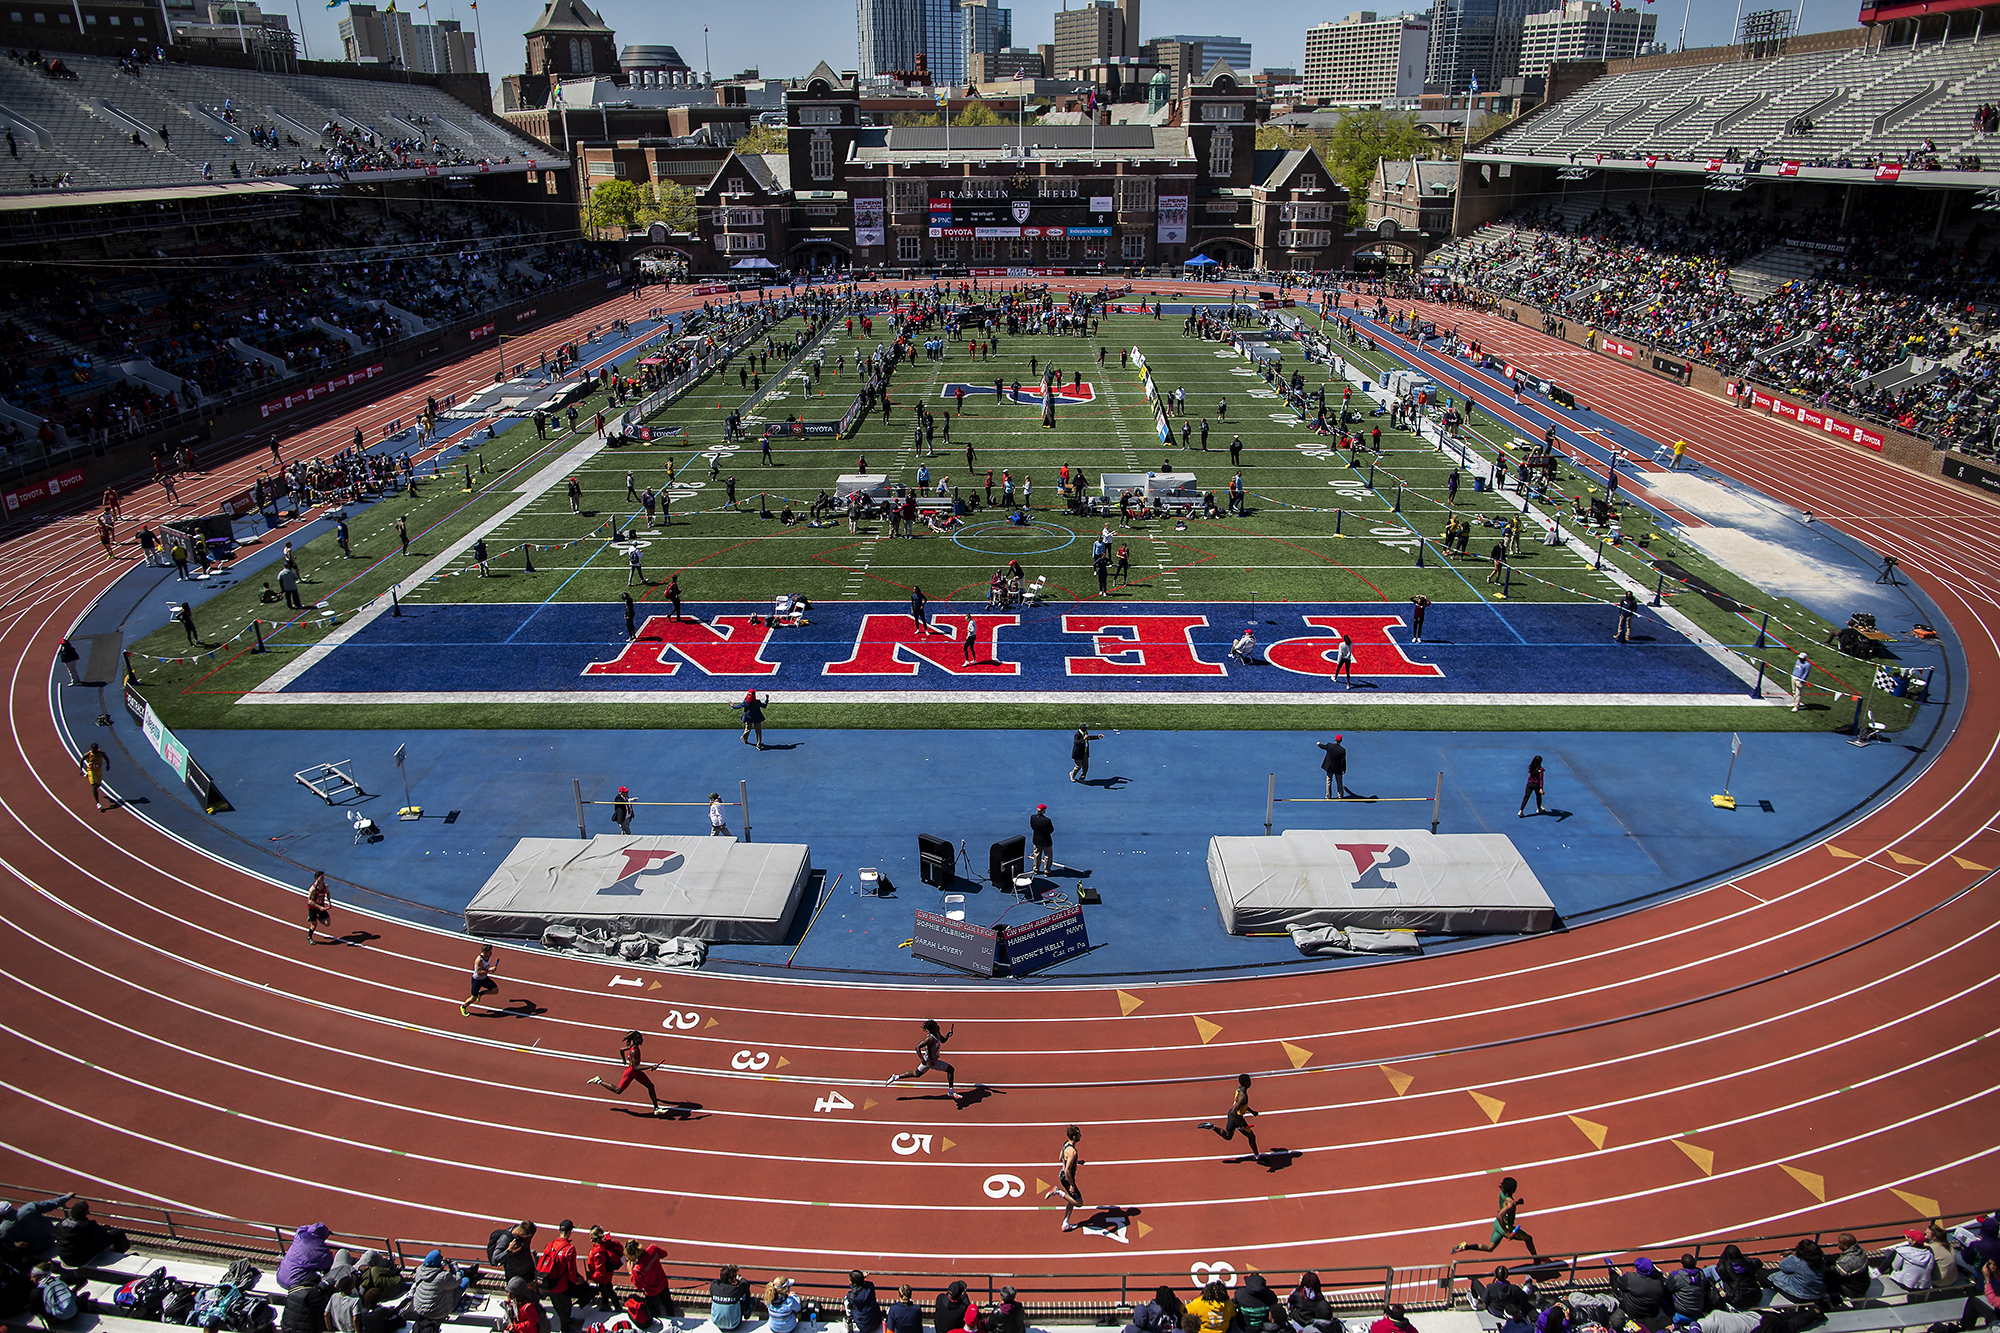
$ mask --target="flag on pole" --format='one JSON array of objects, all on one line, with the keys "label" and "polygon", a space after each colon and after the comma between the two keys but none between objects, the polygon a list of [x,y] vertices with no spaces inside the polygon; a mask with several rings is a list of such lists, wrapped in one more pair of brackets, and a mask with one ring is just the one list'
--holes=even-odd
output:
[{"label": "flag on pole", "polygon": [[406,746],[399,745],[393,756],[393,760],[396,767],[401,770],[404,767],[406,755]]},{"label": "flag on pole", "polygon": [[1477,94],[1480,90],[1476,72],[1471,75],[1469,90],[1471,94]]},{"label": "flag on pole", "polygon": [[1733,758],[1739,755],[1742,747],[1740,734],[1732,734],[1732,741],[1731,752]]}]

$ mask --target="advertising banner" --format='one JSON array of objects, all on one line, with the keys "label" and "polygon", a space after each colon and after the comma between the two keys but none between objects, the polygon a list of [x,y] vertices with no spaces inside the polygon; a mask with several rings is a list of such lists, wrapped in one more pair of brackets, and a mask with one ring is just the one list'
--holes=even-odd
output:
[{"label": "advertising banner", "polygon": [[1794,403],[1753,388],[1749,392],[1751,406],[1877,451],[1883,450],[1885,440],[1879,431],[1823,413],[1814,408]]},{"label": "advertising banner", "polygon": [[856,246],[880,246],[885,244],[884,215],[884,200],[879,197],[858,197],[853,200]]},{"label": "advertising banner", "polygon": [[1187,237],[1189,196],[1161,194],[1157,199],[1157,241],[1162,244],[1186,244]]},{"label": "advertising banner", "polygon": [[[371,379],[384,371],[384,363],[376,364],[352,371],[323,382],[308,386],[261,405],[260,417],[267,418],[315,400],[320,397]],[[489,323],[481,329],[472,330],[470,336],[474,338],[493,332],[495,326]]]},{"label": "advertising banner", "polygon": [[38,504],[60,493],[83,484],[85,473],[79,469],[36,482],[28,486],[7,492],[0,500],[8,514],[21,508]]}]

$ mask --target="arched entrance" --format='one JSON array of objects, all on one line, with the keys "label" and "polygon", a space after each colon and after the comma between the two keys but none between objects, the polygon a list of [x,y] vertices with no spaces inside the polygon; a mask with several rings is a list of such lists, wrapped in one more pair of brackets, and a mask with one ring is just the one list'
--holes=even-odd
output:
[{"label": "arched entrance", "polygon": [[795,243],[788,252],[788,265],[792,271],[800,273],[821,273],[837,271],[851,266],[851,250],[849,246],[832,238],[815,236]]},{"label": "arched entrance", "polygon": [[[1192,248],[1190,256],[1205,255],[1226,267],[1247,269],[1255,267],[1255,251],[1249,244],[1232,237],[1216,237],[1201,241]],[[1217,271],[1204,265],[1183,270],[1191,277]]]}]

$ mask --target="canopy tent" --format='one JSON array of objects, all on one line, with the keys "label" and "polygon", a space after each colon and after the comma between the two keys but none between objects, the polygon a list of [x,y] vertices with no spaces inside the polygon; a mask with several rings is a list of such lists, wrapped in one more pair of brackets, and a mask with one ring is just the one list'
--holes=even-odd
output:
[{"label": "canopy tent", "polygon": [[1183,262],[1185,266],[1217,266],[1220,262],[1206,255],[1197,255]]},{"label": "canopy tent", "polygon": [[752,256],[740,260],[731,266],[734,269],[774,269],[778,266],[772,261],[765,258]]}]

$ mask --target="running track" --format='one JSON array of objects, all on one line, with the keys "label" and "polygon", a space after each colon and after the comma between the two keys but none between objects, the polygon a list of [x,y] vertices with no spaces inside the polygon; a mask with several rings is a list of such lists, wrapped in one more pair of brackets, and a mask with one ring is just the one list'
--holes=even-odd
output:
[{"label": "running track", "polygon": [[[53,643],[119,569],[99,556],[86,513],[11,538],[0,561],[8,728],[0,761],[0,1048],[7,1096],[0,1178],[284,1223],[324,1219],[342,1234],[476,1241],[499,1219],[569,1217],[666,1242],[677,1266],[733,1259],[754,1275],[791,1268],[1026,1274],[1180,1272],[1198,1260],[1277,1271],[1431,1262],[1456,1238],[1484,1237],[1497,1172],[1518,1175],[1543,1250],[1610,1249],[1725,1233],[1773,1233],[1912,1216],[1898,1189],[1957,1213],[1990,1205],[2000,1184],[2000,1062],[1992,1058],[2000,927],[1986,868],[2000,865],[1995,716],[1976,709],[1916,783],[1831,842],[1700,895],[1560,935],[1372,969],[1167,986],[948,992],[667,975],[658,991],[609,987],[613,969],[507,952],[499,996],[518,1016],[458,1015],[470,942],[385,920],[364,948],[307,947],[299,893],[223,865],[122,813],[95,814],[51,714]],[[1446,309],[1436,313],[1655,436],[1688,435],[1704,460],[1901,557],[1962,638],[1975,705],[2000,664],[2000,548],[1986,501],[1592,357],[1522,326]],[[1058,1214],[1035,1197],[1070,1122],[1082,1124],[1085,1198],[1136,1209],[1125,1240],[1058,1232]],[[664,1093],[690,1106],[687,1119],[652,1120],[590,1088],[628,1027],[647,1031]],[[990,1092],[957,1109],[930,1082],[885,1089],[930,1013],[959,1027],[947,1057]],[[1226,1110],[1234,1074],[1255,1071],[1261,1146],[1299,1154],[1269,1172],[1193,1126]],[[482,374],[482,356],[293,437],[290,451],[336,449],[359,420],[374,421]],[[241,490],[261,457],[251,452],[193,482],[196,497]],[[631,295],[528,337],[551,346],[633,304]],[[133,519],[162,510],[151,486],[126,503]]]}]

